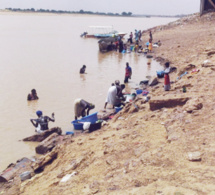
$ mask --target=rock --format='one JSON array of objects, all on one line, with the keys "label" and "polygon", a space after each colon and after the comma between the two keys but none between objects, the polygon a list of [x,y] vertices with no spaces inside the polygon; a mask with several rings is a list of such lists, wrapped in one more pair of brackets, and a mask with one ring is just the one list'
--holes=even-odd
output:
[{"label": "rock", "polygon": [[19,160],[15,165],[13,164],[10,166],[0,174],[0,183],[3,182],[7,182],[20,174],[27,171],[32,172],[31,164],[32,162],[31,160],[27,158],[22,158],[24,159]]},{"label": "rock", "polygon": [[180,106],[184,105],[189,99],[188,97],[180,98],[174,98],[176,97],[171,98],[157,97],[158,98],[149,101],[150,109],[151,110],[153,111],[156,110],[160,109],[166,107],[164,108],[169,108],[173,107]]},{"label": "rock", "polygon": [[207,67],[205,68],[210,67],[211,67],[215,66],[215,64],[214,66],[210,60],[205,60],[202,65],[202,67]]},{"label": "rock", "polygon": [[180,134],[176,132],[174,132],[168,135],[168,140],[169,142],[174,141],[176,141],[180,138]]},{"label": "rock", "polygon": [[135,106],[136,107],[132,106],[129,111],[128,113],[131,113],[129,114],[133,113],[138,112],[138,108],[139,107]]},{"label": "rock", "polygon": [[20,177],[21,181],[24,181],[31,178],[32,176],[31,177],[31,172],[30,171],[27,171],[23,172],[21,175],[20,173]]},{"label": "rock", "polygon": [[100,110],[97,114],[98,119],[102,120],[106,120],[109,119],[109,116],[115,114],[116,110],[115,112],[115,109],[103,109],[105,110]]},{"label": "rock", "polygon": [[60,142],[61,142],[61,136],[60,136],[56,133],[54,133],[52,134],[40,143],[35,149],[37,154],[44,154],[50,151]]},{"label": "rock", "polygon": [[149,81],[148,85],[150,86],[154,86],[158,84],[158,80],[157,77],[152,77]]},{"label": "rock", "polygon": [[32,165],[32,167],[36,173],[39,170],[41,170],[50,162],[57,158],[58,153],[58,149],[56,147],[55,149],[48,153],[44,156],[43,156],[35,161]]},{"label": "rock", "polygon": [[114,185],[107,188],[109,189],[106,190],[114,191],[115,190],[119,190],[121,188],[118,186]]},{"label": "rock", "polygon": [[92,181],[94,182],[90,184],[89,187],[91,189],[98,189],[100,185],[100,183],[99,182],[95,180],[96,181]]},{"label": "rock", "polygon": [[130,134],[122,134],[124,135],[120,136],[120,139],[124,139],[130,136]]},{"label": "rock", "polygon": [[207,52],[207,55],[210,56],[214,55],[215,53],[214,49],[213,51],[211,51]]},{"label": "rock", "polygon": [[61,135],[62,133],[62,132],[61,128],[57,127],[55,127],[49,130],[44,131],[43,133],[37,134],[34,135],[23,139],[23,141],[27,141],[40,142],[44,140],[49,136],[54,133],[58,133],[56,134]]},{"label": "rock", "polygon": [[189,113],[193,113],[195,110],[199,110],[203,108],[203,104],[202,104],[200,99],[196,98],[192,98],[194,99],[191,99],[188,101],[187,102],[184,106],[185,107],[183,107],[185,111]]},{"label": "rock", "polygon": [[69,169],[74,170],[79,166],[81,166],[79,165],[87,159],[83,156],[81,156],[81,157],[77,159],[72,161],[71,164],[71,168]]},{"label": "rock", "polygon": [[189,161],[201,161],[201,153],[199,152],[190,152],[189,151],[188,156]]}]

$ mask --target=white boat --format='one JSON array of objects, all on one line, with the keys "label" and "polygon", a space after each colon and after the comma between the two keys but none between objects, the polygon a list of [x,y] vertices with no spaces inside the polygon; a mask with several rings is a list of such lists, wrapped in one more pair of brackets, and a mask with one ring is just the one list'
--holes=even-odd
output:
[{"label": "white boat", "polygon": [[115,37],[120,36],[122,37],[128,33],[123,32],[119,32],[113,29],[113,26],[89,26],[88,29],[88,31],[84,32],[81,36],[81,37],[94,38],[98,38]]}]

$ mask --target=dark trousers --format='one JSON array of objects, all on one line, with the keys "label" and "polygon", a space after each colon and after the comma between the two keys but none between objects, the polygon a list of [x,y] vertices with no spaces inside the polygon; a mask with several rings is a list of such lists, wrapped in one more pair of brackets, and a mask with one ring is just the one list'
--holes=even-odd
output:
[{"label": "dark trousers", "polygon": [[128,83],[129,76],[125,76],[124,83]]}]

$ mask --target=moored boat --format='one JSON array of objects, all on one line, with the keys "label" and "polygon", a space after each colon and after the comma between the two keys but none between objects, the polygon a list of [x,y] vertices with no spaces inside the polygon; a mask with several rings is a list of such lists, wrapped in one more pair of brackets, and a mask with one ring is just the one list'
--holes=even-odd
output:
[{"label": "moored boat", "polygon": [[122,37],[126,35],[128,33],[123,32],[119,32],[113,29],[113,26],[89,26],[87,31],[81,34],[81,37],[92,38],[99,38],[116,37],[120,36]]}]

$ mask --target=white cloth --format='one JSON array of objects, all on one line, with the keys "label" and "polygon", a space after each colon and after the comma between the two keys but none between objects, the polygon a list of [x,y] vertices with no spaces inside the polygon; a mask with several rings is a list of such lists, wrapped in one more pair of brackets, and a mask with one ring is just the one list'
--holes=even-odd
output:
[{"label": "white cloth", "polygon": [[35,130],[35,132],[37,132],[39,134],[44,132],[45,131],[41,130],[41,127],[39,123]]},{"label": "white cloth", "polygon": [[165,73],[169,74],[171,69],[170,67],[169,67],[165,69],[164,72]]},{"label": "white cloth", "polygon": [[90,127],[91,123],[89,122],[84,122],[83,125],[83,130],[88,130]]},{"label": "white cloth", "polygon": [[117,90],[116,86],[111,86],[108,91],[108,92],[107,96],[106,101],[108,104],[115,105],[117,101],[116,97],[117,95]]}]

